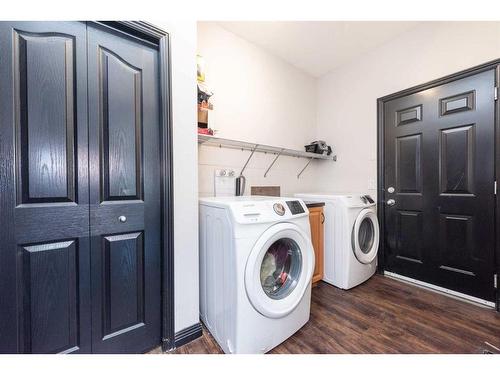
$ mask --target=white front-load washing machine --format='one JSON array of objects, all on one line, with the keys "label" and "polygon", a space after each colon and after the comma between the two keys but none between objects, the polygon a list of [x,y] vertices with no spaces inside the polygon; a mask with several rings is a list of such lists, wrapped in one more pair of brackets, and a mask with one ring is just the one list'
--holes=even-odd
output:
[{"label": "white front-load washing machine", "polygon": [[324,202],[325,206],[324,210],[325,218],[324,275],[323,280],[342,289],[350,289],[366,281],[376,272],[377,264],[377,256],[380,234],[375,202],[369,195],[355,194],[339,194],[312,193],[308,194],[295,194],[305,201]]},{"label": "white front-load washing machine", "polygon": [[225,353],[264,353],[281,343],[302,327],[310,318],[311,283],[315,260],[311,241],[307,206],[298,198],[253,197],[230,197],[200,198],[200,313],[202,321]]}]

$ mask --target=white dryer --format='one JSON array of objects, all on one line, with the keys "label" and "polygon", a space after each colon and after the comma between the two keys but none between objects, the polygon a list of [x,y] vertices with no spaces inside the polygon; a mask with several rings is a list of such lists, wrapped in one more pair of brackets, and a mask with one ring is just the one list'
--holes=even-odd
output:
[{"label": "white dryer", "polygon": [[226,353],[264,353],[278,345],[298,330],[309,320],[312,276],[314,268],[314,253],[311,242],[307,206],[298,198],[250,197],[234,197],[200,198],[200,314],[203,322]]},{"label": "white dryer", "polygon": [[350,289],[366,281],[376,272],[377,264],[377,256],[380,234],[375,202],[369,195],[353,194],[335,194],[314,193],[310,194],[295,194],[305,201],[320,201],[325,202],[325,228],[324,281],[343,289]]}]

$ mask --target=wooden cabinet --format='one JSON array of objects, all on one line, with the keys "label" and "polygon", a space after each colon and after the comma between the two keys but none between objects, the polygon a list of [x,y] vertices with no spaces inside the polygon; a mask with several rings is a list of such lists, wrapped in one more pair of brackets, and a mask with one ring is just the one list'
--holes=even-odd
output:
[{"label": "wooden cabinet", "polygon": [[323,278],[323,274],[324,244],[324,218],[323,207],[309,207],[309,216],[311,232],[311,238],[315,254],[315,267],[312,280],[313,284],[318,282]]}]

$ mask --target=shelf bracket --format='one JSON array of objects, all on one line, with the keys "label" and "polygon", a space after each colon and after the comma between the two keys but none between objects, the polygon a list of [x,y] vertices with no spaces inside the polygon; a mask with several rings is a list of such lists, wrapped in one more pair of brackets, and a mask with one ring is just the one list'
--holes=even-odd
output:
[{"label": "shelf bracket", "polygon": [[284,150],[285,149],[281,149],[272,162],[269,166],[264,174],[264,178],[265,176],[266,178],[269,171],[275,163]]},{"label": "shelf bracket", "polygon": [[300,178],[301,175],[306,169],[309,165],[313,159],[314,158],[310,158],[306,165],[302,168],[302,170],[298,173],[297,178]]},{"label": "shelf bracket", "polygon": [[248,164],[253,156],[259,145],[257,143],[253,148],[250,154],[241,171],[239,175],[240,176],[242,176],[244,171],[246,168]]}]

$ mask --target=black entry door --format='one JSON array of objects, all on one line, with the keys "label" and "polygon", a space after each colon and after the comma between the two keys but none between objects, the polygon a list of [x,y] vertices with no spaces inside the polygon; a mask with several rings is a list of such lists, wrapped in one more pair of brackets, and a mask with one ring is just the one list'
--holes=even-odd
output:
[{"label": "black entry door", "polygon": [[0,300],[0,353],[37,353],[90,352],[90,312],[88,175],[86,29],[85,23],[47,22],[0,22]]},{"label": "black entry door", "polygon": [[161,185],[160,164],[160,144],[159,61],[158,50],[134,40],[125,38],[89,25],[88,32],[89,132],[90,214],[92,277],[92,352],[143,352],[159,344],[161,335],[160,322],[161,305],[160,292],[160,249],[161,243],[160,222],[160,189]]},{"label": "black entry door", "polygon": [[494,209],[495,205],[494,180],[494,105],[495,70],[491,69],[465,78],[386,102],[384,108],[385,154],[384,179],[386,270],[490,301],[494,301]]}]

